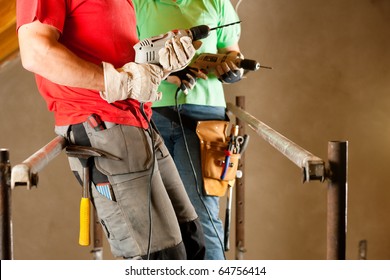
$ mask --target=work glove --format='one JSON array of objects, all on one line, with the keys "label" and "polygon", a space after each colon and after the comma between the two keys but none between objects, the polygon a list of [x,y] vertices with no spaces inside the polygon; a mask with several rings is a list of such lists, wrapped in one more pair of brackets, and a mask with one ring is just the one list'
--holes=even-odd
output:
[{"label": "work glove", "polygon": [[188,66],[183,69],[179,71],[175,72],[171,74],[167,77],[167,81],[176,85],[187,95],[189,90],[193,89],[196,83],[198,78],[205,79],[205,81],[208,77],[206,74],[199,69]]},{"label": "work glove", "polygon": [[196,51],[202,44],[200,41],[194,41],[188,36],[183,36],[181,37],[174,37],[169,40],[165,43],[165,47],[159,50],[159,62],[162,67],[167,77],[171,72],[175,72],[183,69],[190,63]]},{"label": "work glove", "polygon": [[103,61],[104,78],[105,90],[100,93],[101,98],[105,100],[109,103],[112,103],[119,100],[124,100],[129,98],[137,100],[142,103],[155,101],[161,99],[162,93],[157,91],[164,74],[163,69],[159,66],[151,64],[139,64],[132,62],[126,64],[120,68],[115,69],[113,65]]},{"label": "work glove", "polygon": [[233,51],[228,53],[228,55],[234,57],[234,58],[225,62],[221,63],[221,64],[216,66],[215,71],[215,73],[220,81],[223,83],[227,83],[229,84],[234,83],[239,81],[243,78],[244,74],[244,70],[243,68],[239,68],[233,61],[237,58],[239,58],[244,59],[243,55],[238,52]]}]

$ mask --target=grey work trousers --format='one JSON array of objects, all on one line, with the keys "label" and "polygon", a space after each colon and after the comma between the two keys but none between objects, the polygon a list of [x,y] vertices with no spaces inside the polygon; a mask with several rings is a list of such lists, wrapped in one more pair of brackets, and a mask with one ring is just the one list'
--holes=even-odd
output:
[{"label": "grey work trousers", "polygon": [[[197,244],[192,247],[199,251],[200,257],[204,252],[204,245],[203,232],[196,213],[188,197],[173,161],[160,136],[153,129],[147,130],[131,126],[115,125],[101,131],[96,131],[86,122],[82,124],[91,146],[122,159],[118,161],[102,157],[95,157],[93,164],[93,170],[105,175],[112,189],[114,199],[109,199],[98,191],[95,184],[91,184],[91,198],[110,245],[113,255],[117,257],[141,259],[146,257],[148,253],[158,259],[187,259],[186,253],[194,254],[184,247],[181,229],[182,225],[190,222],[195,225],[195,230],[191,233],[195,238],[191,239]],[[71,125],[68,139],[71,144],[84,145],[78,135],[72,135],[73,130]],[[79,171],[80,167],[76,168],[77,162],[69,158],[72,170]],[[94,181],[94,172],[92,172],[92,181]]]}]

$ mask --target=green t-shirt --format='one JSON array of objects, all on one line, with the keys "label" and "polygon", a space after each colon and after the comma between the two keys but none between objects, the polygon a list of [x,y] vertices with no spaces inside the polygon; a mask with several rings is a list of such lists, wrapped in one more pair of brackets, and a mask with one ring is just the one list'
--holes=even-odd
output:
[{"label": "green t-shirt", "polygon": [[[174,29],[188,29],[195,26],[202,25],[206,25],[211,28],[235,22],[239,20],[230,0],[137,0],[133,0],[134,5],[137,17],[137,29],[140,40],[162,34]],[[207,80],[198,79],[194,88],[186,95],[180,91],[178,97],[178,104],[190,104],[216,106],[226,106],[222,84],[212,72]],[[240,25],[238,24],[210,31],[209,37],[201,40],[202,44],[201,48],[197,50],[197,55],[201,53],[217,53],[218,49],[228,47],[238,42],[240,35]],[[175,93],[177,89],[176,85],[163,81],[158,89],[164,94],[162,100],[153,103],[153,107],[170,106],[175,105]]]}]

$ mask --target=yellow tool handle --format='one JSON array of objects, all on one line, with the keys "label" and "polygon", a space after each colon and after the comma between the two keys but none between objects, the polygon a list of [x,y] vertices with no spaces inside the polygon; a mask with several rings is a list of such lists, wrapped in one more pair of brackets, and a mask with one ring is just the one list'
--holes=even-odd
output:
[{"label": "yellow tool handle", "polygon": [[79,241],[79,245],[84,246],[89,246],[90,244],[90,202],[89,198],[83,197],[81,198],[80,209],[80,224]]}]

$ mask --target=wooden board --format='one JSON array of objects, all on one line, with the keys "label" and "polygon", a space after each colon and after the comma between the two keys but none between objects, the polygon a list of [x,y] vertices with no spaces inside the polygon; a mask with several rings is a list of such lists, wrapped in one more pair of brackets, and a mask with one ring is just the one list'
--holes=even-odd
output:
[{"label": "wooden board", "polygon": [[18,43],[16,31],[16,0],[0,0],[0,64],[2,63],[18,51]]}]

